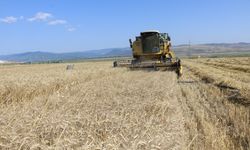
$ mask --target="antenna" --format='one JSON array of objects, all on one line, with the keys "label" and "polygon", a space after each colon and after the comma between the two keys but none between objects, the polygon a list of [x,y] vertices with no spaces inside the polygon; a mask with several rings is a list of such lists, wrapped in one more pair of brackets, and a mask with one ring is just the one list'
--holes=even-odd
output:
[{"label": "antenna", "polygon": [[189,39],[189,52],[191,49],[191,41]]}]

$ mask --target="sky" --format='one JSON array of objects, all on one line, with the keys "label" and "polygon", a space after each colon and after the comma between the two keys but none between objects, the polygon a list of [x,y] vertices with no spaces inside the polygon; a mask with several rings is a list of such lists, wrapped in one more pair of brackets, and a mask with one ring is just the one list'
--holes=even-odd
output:
[{"label": "sky", "polygon": [[155,29],[170,34],[173,45],[186,44],[190,42],[191,44],[212,43],[225,43],[250,42],[250,0],[0,0],[0,55],[37,51],[54,52],[56,53],[81,51],[111,48],[129,47],[128,38],[134,38],[142,31]]}]

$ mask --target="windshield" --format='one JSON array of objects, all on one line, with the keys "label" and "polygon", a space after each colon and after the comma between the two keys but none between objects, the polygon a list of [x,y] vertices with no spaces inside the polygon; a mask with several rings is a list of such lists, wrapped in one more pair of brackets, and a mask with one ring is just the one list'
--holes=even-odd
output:
[{"label": "windshield", "polygon": [[143,52],[148,53],[152,53],[159,52],[160,48],[159,47],[159,37],[158,33],[147,33],[142,35],[142,40]]}]

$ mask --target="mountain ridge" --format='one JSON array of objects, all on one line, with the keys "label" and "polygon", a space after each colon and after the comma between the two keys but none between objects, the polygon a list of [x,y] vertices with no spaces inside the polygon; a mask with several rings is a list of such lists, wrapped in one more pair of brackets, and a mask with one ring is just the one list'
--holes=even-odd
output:
[{"label": "mountain ridge", "polygon": [[[0,60],[3,61],[26,62],[34,62],[55,61],[59,61],[72,60],[78,59],[101,58],[107,57],[128,56],[132,56],[131,50],[128,46],[124,48],[113,48],[94,50],[83,51],[73,52],[57,53],[38,51],[21,53],[8,55],[0,55]],[[250,54],[250,43],[240,42],[238,43],[213,43],[201,44],[191,45],[185,44],[174,46],[172,48],[178,57],[193,56],[206,56],[220,54],[232,54],[249,52]]]}]

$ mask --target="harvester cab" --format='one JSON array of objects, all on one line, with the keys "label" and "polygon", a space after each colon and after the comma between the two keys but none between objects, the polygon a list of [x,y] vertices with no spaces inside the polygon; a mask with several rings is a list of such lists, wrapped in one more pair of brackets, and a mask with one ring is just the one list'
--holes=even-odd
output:
[{"label": "harvester cab", "polygon": [[151,31],[142,32],[139,34],[141,35],[136,37],[135,41],[129,40],[130,44],[130,46],[132,49],[133,58],[132,60],[122,61],[114,61],[113,66],[116,67],[127,67],[131,69],[141,69],[152,68],[155,70],[166,70],[175,71],[179,78],[182,74],[182,68],[180,59],[176,58],[174,52],[170,49],[171,47],[171,40],[170,36],[166,33],[161,33],[158,31],[153,30]]}]

